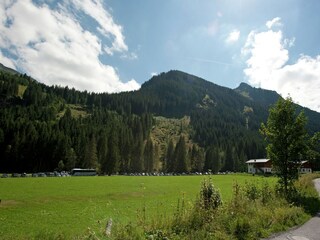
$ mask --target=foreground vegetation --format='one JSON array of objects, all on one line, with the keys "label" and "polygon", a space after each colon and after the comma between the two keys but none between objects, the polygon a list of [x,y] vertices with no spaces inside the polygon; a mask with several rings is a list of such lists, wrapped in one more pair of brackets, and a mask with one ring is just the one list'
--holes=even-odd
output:
[{"label": "foreground vegetation", "polygon": [[291,199],[286,199],[283,193],[276,190],[276,188],[265,181],[261,184],[247,182],[243,185],[234,182],[232,198],[224,203],[221,202],[219,191],[213,186],[211,178],[203,181],[199,196],[195,203],[191,205],[186,204],[183,199],[178,205],[175,214],[170,217],[165,217],[154,219],[150,219],[142,218],[138,224],[131,224],[120,226],[111,234],[110,238],[115,239],[226,239],[259,239],[270,236],[273,233],[286,230],[291,227],[304,223],[312,215],[320,210],[320,202],[319,195],[313,187],[312,179],[320,177],[320,174],[310,174],[302,177],[295,183],[295,192],[292,192]]}]

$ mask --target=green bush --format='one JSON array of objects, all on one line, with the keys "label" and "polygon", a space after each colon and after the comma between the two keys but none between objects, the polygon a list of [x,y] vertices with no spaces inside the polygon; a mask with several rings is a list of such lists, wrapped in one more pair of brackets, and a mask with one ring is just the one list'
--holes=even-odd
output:
[{"label": "green bush", "polygon": [[319,194],[314,187],[313,179],[318,178],[320,178],[320,174],[319,173],[317,174],[306,174],[301,176],[298,181],[295,182],[294,186],[294,190],[293,190],[291,195],[291,199],[290,199],[295,205],[303,207],[305,211],[309,214],[314,215],[318,212],[320,211],[320,201]]},{"label": "green bush", "polygon": [[221,196],[219,190],[214,187],[211,177],[207,178],[206,178],[202,181],[200,193],[199,206],[205,209],[206,210],[212,210],[217,209],[221,204],[222,206],[222,201]]}]

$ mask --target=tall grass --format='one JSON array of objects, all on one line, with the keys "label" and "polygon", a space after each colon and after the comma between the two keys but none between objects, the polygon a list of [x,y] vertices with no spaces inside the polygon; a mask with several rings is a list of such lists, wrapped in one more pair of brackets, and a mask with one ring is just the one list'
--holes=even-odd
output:
[{"label": "tall grass", "polygon": [[219,192],[214,186],[211,178],[205,179],[202,184],[197,200],[193,203],[185,202],[183,198],[178,202],[176,212],[171,216],[158,216],[157,218],[145,219],[136,224],[118,225],[114,230],[110,239],[152,239],[156,240],[165,239],[260,239],[268,236],[273,233],[285,230],[289,228],[303,223],[320,208],[318,193],[315,191],[312,180],[320,175],[304,175],[295,185],[295,190],[292,195],[292,199],[288,201],[277,190],[277,188],[265,181],[258,182],[247,182],[241,185],[234,181],[231,200],[222,204]]}]

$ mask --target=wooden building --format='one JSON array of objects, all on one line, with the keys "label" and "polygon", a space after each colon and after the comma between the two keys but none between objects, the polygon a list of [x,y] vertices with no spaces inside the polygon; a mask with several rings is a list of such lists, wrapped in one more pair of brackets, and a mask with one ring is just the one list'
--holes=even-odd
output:
[{"label": "wooden building", "polygon": [[[261,174],[272,173],[272,161],[269,159],[250,159],[252,160],[248,160],[246,163],[248,167],[248,173],[255,174]],[[312,168],[311,164],[307,161],[300,161],[298,162],[297,163],[299,172],[302,173],[310,173],[312,172]]]},{"label": "wooden building", "polygon": [[272,163],[270,159],[252,159],[246,162],[246,163],[248,167],[248,173],[256,174],[257,173],[263,173],[261,174],[270,173],[272,172]]}]

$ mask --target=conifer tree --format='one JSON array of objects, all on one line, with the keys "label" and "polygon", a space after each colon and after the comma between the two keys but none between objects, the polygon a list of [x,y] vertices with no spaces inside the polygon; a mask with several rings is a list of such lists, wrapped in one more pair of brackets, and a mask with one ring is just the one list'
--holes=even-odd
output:
[{"label": "conifer tree", "polygon": [[144,148],[143,137],[142,126],[140,121],[137,121],[136,123],[135,134],[135,143],[133,147],[132,159],[131,164],[131,171],[140,173],[144,170],[143,153],[143,146]]},{"label": "conifer tree", "polygon": [[202,172],[204,165],[205,160],[204,153],[203,149],[199,147],[198,147],[194,144],[191,151],[191,155],[190,159],[191,163],[191,171],[194,172]]},{"label": "conifer tree", "polygon": [[107,164],[108,152],[108,141],[106,132],[102,131],[101,134],[100,138],[98,142],[98,160],[100,164],[102,173],[103,172],[106,172],[107,168]]},{"label": "conifer tree", "polygon": [[214,173],[216,173],[220,171],[221,169],[221,159],[219,154],[219,150],[217,147],[213,146],[212,146],[207,150],[206,154],[205,159],[205,164],[204,169],[207,171],[211,170]]},{"label": "conifer tree", "polygon": [[100,171],[99,168],[100,167],[98,163],[97,147],[96,140],[95,136],[92,136],[89,142],[89,143],[86,148],[85,154],[84,163],[83,167],[86,168],[93,168],[97,170],[98,171]]},{"label": "conifer tree", "polygon": [[152,141],[150,137],[149,137],[146,143],[144,150],[144,163],[145,171],[149,173],[153,172],[154,168],[154,146]]},{"label": "conifer tree", "polygon": [[174,170],[174,161],[175,163],[174,154],[174,146],[173,141],[174,140],[170,139],[167,149],[165,161],[165,166],[166,172],[173,172]]},{"label": "conifer tree", "polygon": [[119,171],[119,163],[120,159],[119,146],[119,140],[117,134],[117,130],[112,128],[108,142],[108,150],[106,166],[105,165],[106,173],[109,175],[116,173]]},{"label": "conifer tree", "polygon": [[69,171],[76,166],[77,158],[76,154],[73,148],[69,148],[66,153],[65,160],[65,169]]},{"label": "conifer tree", "polygon": [[187,150],[184,136],[182,134],[176,146],[175,151],[175,172],[180,173],[184,173],[188,172],[187,154]]}]

